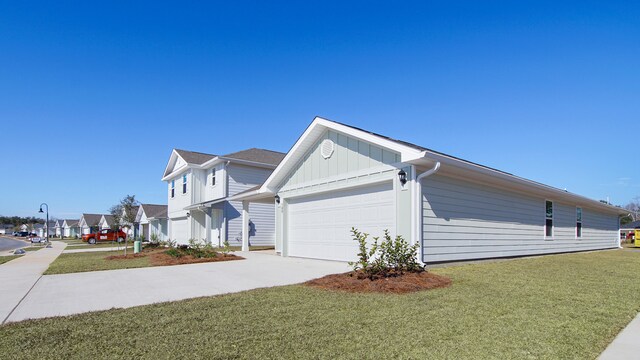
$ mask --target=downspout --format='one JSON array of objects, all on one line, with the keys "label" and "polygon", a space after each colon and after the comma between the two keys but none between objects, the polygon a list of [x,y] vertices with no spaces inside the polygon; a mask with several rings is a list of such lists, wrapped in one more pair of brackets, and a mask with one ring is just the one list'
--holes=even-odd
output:
[{"label": "downspout", "polygon": [[422,194],[422,190],[421,181],[425,178],[430,176],[438,172],[440,168],[441,164],[438,160],[433,168],[422,173],[417,175],[415,183],[416,183],[416,198],[415,205],[416,207],[414,212],[416,215],[415,224],[416,239],[420,245],[419,248],[419,262],[423,263],[424,256],[423,237],[423,211]]}]

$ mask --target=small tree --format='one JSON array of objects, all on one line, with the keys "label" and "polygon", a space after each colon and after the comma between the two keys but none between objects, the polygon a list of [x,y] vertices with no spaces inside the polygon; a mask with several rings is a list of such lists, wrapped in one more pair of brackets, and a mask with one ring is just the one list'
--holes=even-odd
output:
[{"label": "small tree", "polygon": [[629,211],[630,212],[631,222],[640,220],[640,197],[636,197],[625,206],[624,205],[624,209]]},{"label": "small tree", "polygon": [[[116,223],[119,230],[123,223],[129,224],[133,225],[136,219],[137,213],[135,210],[140,204],[135,198],[135,195],[127,195],[117,204],[113,206],[110,210],[111,215],[113,215],[114,219],[114,223]],[[125,242],[124,255],[127,256],[127,248],[129,235],[127,231],[125,234]]]}]

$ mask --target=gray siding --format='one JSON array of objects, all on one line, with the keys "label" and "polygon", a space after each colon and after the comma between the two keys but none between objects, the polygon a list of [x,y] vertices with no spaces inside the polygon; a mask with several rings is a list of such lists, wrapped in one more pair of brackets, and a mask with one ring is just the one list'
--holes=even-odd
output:
[{"label": "gray siding", "polygon": [[429,262],[476,259],[612,248],[617,246],[618,219],[616,214],[611,215],[599,213],[583,207],[583,238],[575,238],[576,209],[573,205],[554,202],[554,235],[551,239],[544,236],[545,211],[545,199],[530,196],[439,175],[435,175],[424,180],[423,185],[423,237],[424,261]]},{"label": "gray siding", "polygon": [[231,196],[256,186],[263,184],[272,172],[272,169],[267,169],[247,166],[236,164],[229,164],[226,169],[227,170],[228,184],[228,191],[227,196]]},{"label": "gray siding", "polygon": [[[275,204],[270,204],[252,203],[250,206],[250,220],[251,224],[249,236],[249,242],[251,246],[273,246],[275,243]],[[236,201],[225,203],[225,211],[228,239],[230,245],[237,246],[242,244],[242,202]]]},{"label": "gray siding", "polygon": [[[279,187],[283,190],[303,184],[322,179],[337,177],[346,174],[366,169],[397,163],[400,161],[400,155],[377,146],[344,135],[333,131],[327,131],[311,148],[297,165],[287,178]],[[324,139],[331,139],[334,143],[334,152],[330,158],[326,159],[321,155],[320,146]]]}]

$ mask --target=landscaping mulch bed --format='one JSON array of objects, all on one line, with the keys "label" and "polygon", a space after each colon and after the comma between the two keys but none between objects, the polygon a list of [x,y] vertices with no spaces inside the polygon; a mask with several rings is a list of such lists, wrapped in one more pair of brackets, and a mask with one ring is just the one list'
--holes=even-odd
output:
[{"label": "landscaping mulch bed", "polygon": [[135,254],[119,255],[109,256],[104,259],[109,260],[125,260],[144,257],[149,257],[149,260],[152,266],[163,266],[188,264],[214,262],[237,260],[241,260],[245,258],[231,254],[224,254],[220,253],[214,257],[203,257],[199,258],[188,255],[184,255],[180,257],[174,257],[165,253],[167,249],[144,249],[141,253]]},{"label": "landscaping mulch bed", "polygon": [[452,282],[449,278],[426,271],[423,272],[399,274],[388,277],[384,277],[371,280],[368,278],[359,278],[357,273],[352,272],[330,275],[306,282],[305,285],[328,290],[335,290],[356,293],[387,293],[402,294],[450,286]]}]

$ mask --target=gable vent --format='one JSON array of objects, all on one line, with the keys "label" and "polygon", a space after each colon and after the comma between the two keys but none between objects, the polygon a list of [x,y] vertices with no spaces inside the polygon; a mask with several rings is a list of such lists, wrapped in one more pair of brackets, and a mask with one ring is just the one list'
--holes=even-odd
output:
[{"label": "gable vent", "polygon": [[321,154],[325,160],[331,157],[334,151],[334,143],[333,141],[329,139],[325,139],[321,144]]}]

